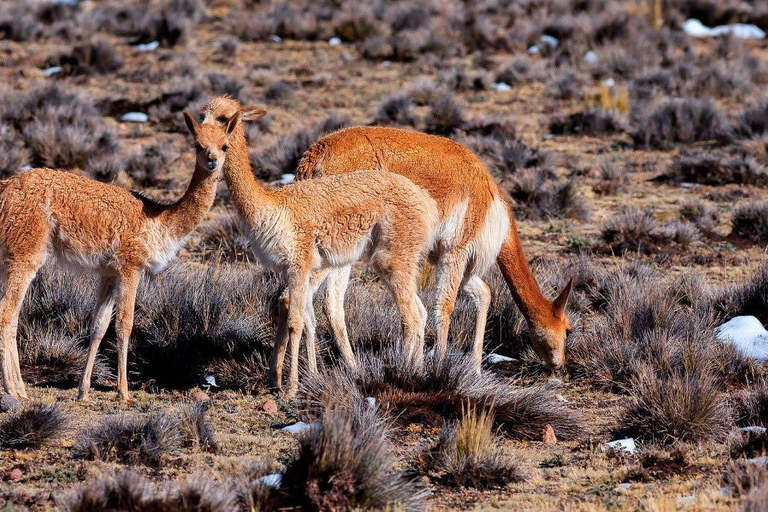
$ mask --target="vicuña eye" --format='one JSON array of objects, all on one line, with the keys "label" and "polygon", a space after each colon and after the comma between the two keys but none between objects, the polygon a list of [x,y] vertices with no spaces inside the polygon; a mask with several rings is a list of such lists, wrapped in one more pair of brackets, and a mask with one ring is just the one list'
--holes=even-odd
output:
[{"label": "vicu\u00f1a eye", "polygon": [[225,152],[228,150],[228,144],[226,144],[222,146],[222,151]]},{"label": "vicu\u00f1a eye", "polygon": [[218,122],[222,124],[225,124],[228,120],[229,119],[225,116],[219,116],[217,119]]}]

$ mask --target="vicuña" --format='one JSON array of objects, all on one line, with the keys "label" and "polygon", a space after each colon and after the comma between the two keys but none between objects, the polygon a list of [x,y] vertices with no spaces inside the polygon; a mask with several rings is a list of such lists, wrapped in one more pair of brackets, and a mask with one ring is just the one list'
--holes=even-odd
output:
[{"label": "vicu\u00f1a", "polygon": [[54,256],[57,262],[76,269],[94,271],[100,278],[97,305],[91,324],[90,343],[86,364],[79,388],[78,399],[88,399],[92,372],[99,345],[108,327],[116,303],[117,371],[118,399],[129,401],[127,370],[128,341],[132,330],[135,298],[142,271],[158,272],[172,260],[188,235],[203,218],[212,205],[225,158],[228,143],[227,136],[237,124],[237,116],[227,120],[224,129],[202,126],[185,112],[185,120],[195,139],[197,155],[195,168],[189,185],[181,200],[171,204],[161,204],[115,185],[105,184],[64,171],[49,169],[31,169],[0,182],[0,248],[2,252],[4,290],[0,305],[0,335],[2,339],[0,362],[3,389],[7,393],[23,398],[28,397],[21,375],[16,339],[19,311],[31,281],[49,256]]},{"label": "vicu\u00f1a", "polygon": [[[439,357],[446,353],[450,319],[459,289],[468,293],[477,309],[472,353],[478,372],[480,368],[487,313],[490,305],[490,289],[481,278],[494,262],[498,264],[517,305],[527,320],[534,348],[549,368],[559,368],[564,364],[566,339],[572,327],[565,309],[573,283],[572,278],[553,302],[545,298],[529,268],[523,253],[513,215],[504,196],[483,163],[467,148],[449,139],[402,129],[379,127],[351,127],[325,136],[311,146],[302,157],[296,173],[297,180],[343,175],[362,169],[377,169],[404,176],[426,191],[437,202],[439,217],[434,249],[429,259],[436,264],[436,298],[433,312],[436,329],[436,351]],[[343,299],[349,275],[348,267],[330,271],[326,288],[326,309],[341,355],[347,364],[355,365],[344,322]],[[221,122],[243,107],[237,101],[217,99],[207,105],[205,122]]]},{"label": "vicu\u00f1a", "polygon": [[[307,352],[310,372],[315,370],[313,293],[328,271],[346,268],[358,260],[366,259],[378,273],[392,295],[401,317],[405,350],[415,364],[420,364],[422,358],[427,312],[417,294],[421,260],[431,248],[434,230],[438,219],[437,205],[428,193],[402,176],[377,170],[357,172],[298,183],[270,190],[259,184],[252,173],[242,123],[238,123],[233,130],[223,172],[234,204],[248,228],[253,247],[262,263],[286,273],[290,298],[287,316],[287,337],[278,334],[270,362],[270,380],[273,387],[280,388],[287,340],[291,344],[291,360],[288,395],[292,395],[297,389],[299,345],[303,329],[307,327]],[[228,105],[229,111],[245,120],[259,119],[265,112],[258,109],[243,109],[231,99],[217,96],[204,112],[203,125],[223,127],[210,114]]]}]

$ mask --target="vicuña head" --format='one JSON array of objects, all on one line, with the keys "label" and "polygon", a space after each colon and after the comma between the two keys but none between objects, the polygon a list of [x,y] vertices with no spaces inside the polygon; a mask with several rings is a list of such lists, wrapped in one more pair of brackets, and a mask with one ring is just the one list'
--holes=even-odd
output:
[{"label": "vicu\u00f1a head", "polygon": [[202,124],[197,122],[192,115],[185,111],[184,116],[187,127],[195,139],[196,157],[196,163],[198,168],[205,169],[212,173],[220,173],[223,167],[228,149],[229,141],[229,137],[237,124],[239,119],[240,114],[237,110],[230,116],[224,118],[223,123],[225,130],[223,131],[214,126]]},{"label": "vicu\u00f1a head", "polygon": [[529,319],[530,332],[532,345],[539,356],[551,370],[561,369],[565,363],[565,355],[566,341],[571,331],[571,323],[565,308],[575,280],[571,278],[569,282],[558,296],[545,311],[533,314],[537,319]]}]

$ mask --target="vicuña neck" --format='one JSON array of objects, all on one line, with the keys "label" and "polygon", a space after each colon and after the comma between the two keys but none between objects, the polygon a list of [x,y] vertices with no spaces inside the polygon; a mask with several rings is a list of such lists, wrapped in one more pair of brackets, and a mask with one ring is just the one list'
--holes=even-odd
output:
[{"label": "vicu\u00f1a neck", "polygon": [[169,228],[171,236],[180,239],[186,237],[202,220],[211,207],[215,198],[218,179],[212,173],[196,164],[195,171],[188,187],[181,199],[165,208],[160,217]]},{"label": "vicu\u00f1a neck", "polygon": [[515,302],[527,321],[534,327],[545,325],[552,315],[553,305],[543,294],[528,265],[520,243],[516,226],[512,217],[511,224],[508,237],[503,246],[497,261]]},{"label": "vicu\u00f1a neck", "polygon": [[275,205],[275,198],[273,193],[263,187],[256,179],[253,174],[248,155],[248,150],[242,123],[240,123],[229,137],[229,146],[224,165],[224,174],[230,193],[231,198],[242,218],[252,220],[273,209]]}]

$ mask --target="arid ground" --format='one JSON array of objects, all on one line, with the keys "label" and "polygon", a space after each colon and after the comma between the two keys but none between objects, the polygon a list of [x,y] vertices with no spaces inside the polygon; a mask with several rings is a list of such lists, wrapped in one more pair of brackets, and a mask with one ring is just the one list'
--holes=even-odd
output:
[{"label": "arid ground", "polygon": [[[736,316],[751,315],[768,324],[768,95],[768,44],[765,39],[689,36],[682,28],[692,17],[711,27],[740,22],[768,30],[768,2],[531,0],[518,2],[302,0],[291,2],[235,0],[111,1],[60,2],[25,0],[0,2],[0,176],[5,178],[27,167],[57,167],[169,201],[181,196],[193,171],[194,153],[181,111],[196,112],[214,94],[226,94],[269,113],[247,130],[255,176],[268,183],[292,173],[303,151],[325,133],[350,125],[391,125],[451,137],[476,151],[512,201],[524,250],[545,293],[551,297],[573,276],[577,279],[569,309],[574,325],[564,371],[552,375],[530,349],[525,324],[496,268],[487,276],[493,293],[485,351],[514,359],[485,363],[482,378],[473,375],[458,355],[422,370],[407,367],[391,350],[399,335],[395,308],[373,271],[356,267],[345,305],[351,340],[362,362],[357,372],[340,368],[319,293],[316,300],[322,376],[305,379],[297,399],[288,401],[269,392],[265,367],[274,334],[280,279],[257,264],[223,183],[210,213],[170,268],[141,282],[129,363],[132,405],[116,402],[114,332],[108,332],[96,368],[92,401],[75,402],[96,288],[92,277],[46,266],[31,288],[18,330],[23,374],[31,393],[22,410],[0,413],[0,510],[239,510],[389,508],[397,509],[624,510],[764,510],[768,504],[768,470],[763,468],[768,436],[760,427],[768,424],[768,367],[716,338],[715,327]],[[450,341],[461,352],[473,330],[468,302],[458,300]],[[634,438],[634,454],[605,448],[607,441]],[[298,421],[323,423],[298,435],[280,429]],[[257,478],[283,472],[282,486],[271,490]],[[429,308],[432,276],[425,267],[422,296]],[[147,114],[142,123],[123,120],[128,112]]]}]

